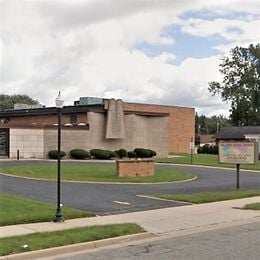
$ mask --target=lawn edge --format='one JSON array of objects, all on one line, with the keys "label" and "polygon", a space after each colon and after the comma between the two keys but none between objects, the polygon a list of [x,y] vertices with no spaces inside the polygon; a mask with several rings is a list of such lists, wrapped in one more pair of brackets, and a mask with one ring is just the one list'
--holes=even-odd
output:
[{"label": "lawn edge", "polygon": [[[236,169],[235,164],[234,163],[234,168],[231,167],[219,166],[204,165],[200,164],[184,164],[172,163],[166,162],[168,163],[162,162],[157,162],[154,164],[161,165],[166,165],[170,166],[173,165],[187,167],[185,166],[190,167],[199,167],[204,168],[221,169],[230,170],[235,171]],[[260,170],[256,169],[248,169],[240,168],[241,171],[250,172],[248,173],[253,172],[253,173],[255,172],[259,172],[260,174]]]},{"label": "lawn edge", "polygon": [[[89,181],[81,181],[65,180],[61,180],[61,182],[66,183],[74,183],[99,184],[107,184],[112,185],[110,184],[125,185],[123,184],[130,185],[148,185],[163,184],[180,183],[192,181],[196,180],[198,177],[197,175],[193,174],[194,175],[195,175],[194,177],[189,179],[176,181],[164,182],[156,182],[144,183],[126,182],[107,182]],[[35,178],[23,176],[9,174],[3,173],[0,172],[0,175],[16,178],[26,179],[30,180],[45,181],[57,182],[57,180],[55,179],[51,179]]]},{"label": "lawn edge", "polygon": [[10,259],[19,260],[36,259],[46,257],[54,257],[60,255],[68,254],[78,252],[84,250],[89,250],[103,247],[111,245],[123,243],[128,242],[156,237],[156,235],[152,233],[148,232],[143,232],[141,233],[133,234],[110,238],[80,243],[63,246],[44,249],[37,250],[29,252],[14,254],[12,255],[0,256],[0,260],[4,260]]}]

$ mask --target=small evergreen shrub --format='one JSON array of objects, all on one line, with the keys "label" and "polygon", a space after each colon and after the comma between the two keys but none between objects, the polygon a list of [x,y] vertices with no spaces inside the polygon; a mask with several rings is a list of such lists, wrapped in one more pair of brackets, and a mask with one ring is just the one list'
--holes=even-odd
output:
[{"label": "small evergreen shrub", "polygon": [[91,156],[90,152],[86,151],[83,149],[76,148],[76,149],[71,150],[70,153],[71,157],[75,159],[82,159],[91,158]]},{"label": "small evergreen shrub", "polygon": [[156,151],[150,149],[146,149],[150,151],[151,158],[152,157],[156,156]]},{"label": "small evergreen shrub", "polygon": [[110,154],[110,158],[115,158],[119,156],[117,154],[116,151],[112,151],[108,150]]},{"label": "small evergreen shrub", "polygon": [[91,150],[90,151],[91,154],[94,158],[99,159],[110,159],[110,152],[109,150],[97,149],[93,149]]},{"label": "small evergreen shrub", "polygon": [[133,151],[136,153],[136,157],[141,158],[150,158],[151,156],[151,152],[147,149],[141,148],[137,148]]},{"label": "small evergreen shrub", "polygon": [[198,147],[197,152],[199,154],[212,154],[217,155],[218,153],[218,146],[216,145],[209,145],[208,144]]},{"label": "small evergreen shrub", "polygon": [[209,154],[209,145],[207,144],[203,146],[202,147],[201,153],[204,154]]},{"label": "small evergreen shrub", "polygon": [[127,157],[127,151],[126,150],[122,148],[122,149],[117,150],[116,152],[121,159],[125,157]]},{"label": "small evergreen shrub", "polygon": [[218,155],[219,149],[218,150],[218,145],[214,145],[213,148],[213,154]]},{"label": "small evergreen shrub", "polygon": [[[53,150],[49,151],[48,155],[50,159],[58,159],[58,150]],[[60,158],[63,158],[66,154],[64,151],[60,151]]]},{"label": "small evergreen shrub", "polygon": [[136,154],[134,151],[128,151],[127,154],[128,157],[131,158],[136,158],[137,155]]}]

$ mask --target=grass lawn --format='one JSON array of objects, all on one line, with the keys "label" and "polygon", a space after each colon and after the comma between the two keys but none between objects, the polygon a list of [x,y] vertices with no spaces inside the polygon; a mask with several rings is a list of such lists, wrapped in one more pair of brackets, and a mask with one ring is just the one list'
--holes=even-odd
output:
[{"label": "grass lawn", "polygon": [[[219,163],[218,160],[218,155],[198,154],[194,154],[192,160],[194,165],[203,165],[210,166],[223,167],[234,168],[237,167],[233,164],[227,164]],[[191,155],[189,154],[179,154],[180,157],[164,158],[158,158],[154,161],[161,163],[166,163],[185,164],[191,164]],[[259,159],[255,165],[248,165],[244,164],[243,166],[241,163],[241,168],[244,169],[259,170],[260,172],[260,162]]]},{"label": "grass lawn", "polygon": [[[39,222],[47,222],[52,220],[55,214],[56,210],[56,205],[38,201],[34,200],[27,199],[19,196],[11,195],[3,193],[0,193],[0,226],[17,224]],[[69,219],[74,218],[89,217],[96,216],[92,213],[82,211],[64,207],[62,210],[65,218]]]},{"label": "grass lawn", "polygon": [[[61,170],[61,176],[62,180],[81,181],[106,182],[119,182],[141,183],[145,183],[168,182],[186,180],[196,177],[194,174],[182,171],[169,169],[156,169],[154,176],[140,177],[117,177],[116,172],[115,165],[96,165],[77,163],[69,163],[65,162],[67,163],[62,163]],[[50,163],[46,164],[37,164],[25,165],[0,167],[0,172],[14,175],[18,176],[22,176],[35,178],[56,180],[57,169],[56,163]]]},{"label": "grass lawn", "polygon": [[243,198],[249,197],[260,196],[260,190],[233,190],[235,191],[219,192],[205,192],[186,194],[157,194],[154,196],[161,198],[170,200],[181,201],[199,204],[200,203],[216,202],[217,201],[229,200]]},{"label": "grass lawn", "polygon": [[248,204],[243,207],[243,209],[259,210],[260,210],[260,202],[258,202],[256,203]]},{"label": "grass lawn", "polygon": [[[72,244],[97,240],[115,237],[132,234],[138,233],[145,232],[141,227],[135,224],[128,223],[126,224],[118,224],[86,227],[82,228],[78,228],[60,231],[52,232],[37,233],[28,235],[9,237],[0,239],[0,256],[23,252],[55,247]],[[29,245],[25,250],[23,247],[23,245]]]}]

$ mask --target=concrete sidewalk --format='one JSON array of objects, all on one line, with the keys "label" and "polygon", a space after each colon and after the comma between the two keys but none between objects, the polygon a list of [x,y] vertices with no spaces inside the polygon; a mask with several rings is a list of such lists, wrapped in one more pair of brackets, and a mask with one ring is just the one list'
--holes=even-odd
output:
[{"label": "concrete sidewalk", "polygon": [[120,223],[136,223],[142,226],[147,231],[156,235],[173,236],[177,236],[189,234],[238,225],[246,223],[256,222],[260,222],[260,211],[246,210],[238,209],[249,203],[260,202],[260,196],[256,197],[233,200],[195,205],[191,205],[138,212],[124,214],[87,218],[67,220],[63,223],[52,223],[54,222],[43,223],[25,224],[0,227],[0,237],[5,237],[17,235],[29,234],[38,232],[53,231],[93,225],[98,225]]}]

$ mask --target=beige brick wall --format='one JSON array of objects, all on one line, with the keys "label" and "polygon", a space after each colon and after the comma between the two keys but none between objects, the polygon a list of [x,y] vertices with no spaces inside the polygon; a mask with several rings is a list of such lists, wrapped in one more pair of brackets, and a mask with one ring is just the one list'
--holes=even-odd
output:
[{"label": "beige brick wall", "polygon": [[190,153],[190,141],[192,136],[194,140],[195,128],[195,109],[193,108],[172,106],[167,106],[147,104],[129,103],[124,103],[124,111],[131,111],[152,112],[165,113],[169,113],[168,133],[168,152],[183,152]]},{"label": "beige brick wall", "polygon": [[[68,156],[70,151],[70,150],[74,148],[80,148],[88,150],[89,148],[90,134],[88,130],[84,129],[74,129],[74,130],[67,128],[62,128],[61,133],[61,150],[65,151]],[[44,132],[44,157],[47,158],[48,156],[48,152],[51,150],[57,150],[57,129],[45,129]]]},{"label": "beige brick wall", "polygon": [[43,158],[44,154],[43,139],[44,130],[42,129],[22,129],[16,128],[14,129],[10,129],[10,158],[16,158],[17,154],[17,150],[19,150],[20,159],[21,158]]},{"label": "beige brick wall", "polygon": [[140,147],[154,149],[158,155],[167,155],[168,151],[168,146],[167,142],[168,138],[168,117],[155,117],[132,115],[125,115],[124,118],[125,124],[126,138],[122,139],[105,139],[105,133],[106,115],[101,113],[88,113],[88,122],[90,126],[90,148],[101,148],[114,150],[117,149],[124,148],[128,150],[132,150],[135,148]]},{"label": "beige brick wall", "polygon": [[[122,148],[129,150],[139,147],[149,148],[155,150],[159,156],[167,155],[168,151],[168,147],[167,143],[168,137],[168,117],[152,117],[132,115],[126,115],[124,119],[126,128],[126,138],[120,139],[106,139],[105,135],[106,115],[102,113],[89,112],[88,115],[88,122],[90,126],[89,130],[76,128],[77,129],[62,128],[61,137],[61,149],[68,154],[71,149],[76,148],[81,148],[89,151],[90,150],[96,148],[114,150]],[[49,151],[57,149],[57,129],[44,129],[44,154],[46,158]]]}]

